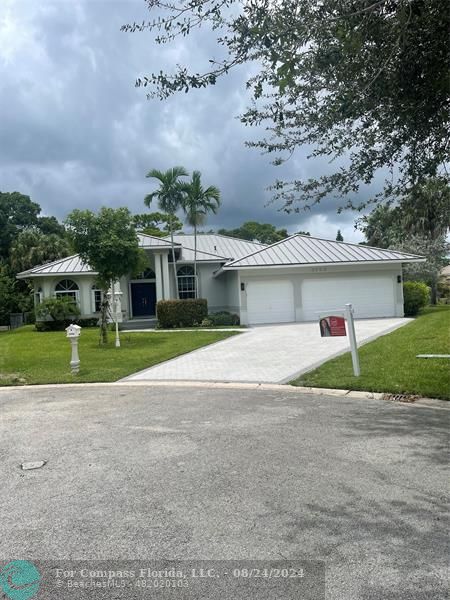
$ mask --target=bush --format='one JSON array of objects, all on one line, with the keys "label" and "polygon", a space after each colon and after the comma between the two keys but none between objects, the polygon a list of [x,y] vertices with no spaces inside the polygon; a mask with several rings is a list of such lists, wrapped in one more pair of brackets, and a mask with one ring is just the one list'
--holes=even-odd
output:
[{"label": "bush", "polygon": [[185,300],[160,300],[157,304],[157,308],[158,328],[188,327],[197,326],[207,317],[207,301],[204,299],[187,299]]},{"label": "bush", "polygon": [[62,297],[57,297],[47,298],[37,305],[35,309],[36,319],[44,321],[64,321],[74,319],[80,315],[80,311],[73,298],[64,296]]},{"label": "bush", "polygon": [[416,316],[420,309],[428,305],[430,301],[430,289],[424,282],[408,281],[403,283],[404,305],[405,316]]},{"label": "bush", "polygon": [[97,327],[99,324],[99,320],[96,316],[95,318],[80,318],[60,320],[51,320],[37,321],[35,325],[35,329],[40,332],[49,331],[63,331],[72,323],[76,324],[82,327]]},{"label": "bush", "polygon": [[210,321],[213,326],[236,326],[240,324],[240,317],[236,314],[225,311],[214,313],[208,315],[208,321]]}]

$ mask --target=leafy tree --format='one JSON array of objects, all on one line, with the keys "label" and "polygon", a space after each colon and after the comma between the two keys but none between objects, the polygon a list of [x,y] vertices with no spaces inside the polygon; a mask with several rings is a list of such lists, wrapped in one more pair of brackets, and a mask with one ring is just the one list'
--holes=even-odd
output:
[{"label": "leafy tree", "polygon": [[98,284],[104,293],[101,314],[101,338],[103,343],[107,343],[107,315],[108,307],[107,292],[111,285],[127,273],[139,271],[146,259],[143,251],[139,248],[138,239],[129,210],[125,208],[115,209],[103,206],[97,214],[89,210],[74,210],[67,216],[66,223],[76,251],[80,254],[81,259],[92,267],[98,274]]},{"label": "leafy tree", "polygon": [[136,228],[139,231],[146,234],[158,237],[162,237],[167,236],[170,232],[170,224],[174,233],[181,232],[183,225],[180,219],[175,215],[171,215],[159,212],[154,212],[152,213],[145,213],[133,215],[133,221]]},{"label": "leafy tree", "polygon": [[422,263],[414,263],[406,264],[403,269],[406,280],[419,280],[424,282],[431,287],[431,303],[436,305],[438,284],[441,270],[448,262],[448,255],[450,251],[450,245],[443,235],[439,238],[434,239],[418,235],[412,235],[403,239],[395,244],[394,249],[420,255],[426,257],[426,262]]},{"label": "leafy tree", "polygon": [[0,267],[0,325],[9,325],[9,316],[11,312],[15,312],[17,308],[16,281],[8,273],[6,267]]},{"label": "leafy tree", "polygon": [[275,198],[284,203],[285,210],[298,210],[298,203],[309,206],[333,195],[346,199],[345,206],[354,206],[352,199],[363,184],[368,184],[381,174],[385,179],[382,198],[398,198],[425,179],[438,173],[448,158],[449,92],[450,86],[448,64],[450,11],[443,0],[362,0],[355,2],[340,0],[263,0],[248,2],[241,0],[184,0],[174,3],[163,0],[147,0],[148,7],[156,13],[152,21],[123,25],[123,31],[149,30],[155,33],[157,44],[165,44],[181,36],[186,37],[201,28],[202,33],[208,26],[216,33],[220,57],[209,60],[210,67],[199,74],[182,65],[173,73],[161,72],[138,77],[136,86],[150,86],[150,97],[166,98],[177,92],[214,85],[218,79],[241,65],[253,63],[252,74],[246,84],[252,95],[251,105],[240,118],[245,125],[265,127],[267,134],[263,139],[249,144],[275,156],[274,163],[278,165],[304,144],[312,148],[311,156],[340,160],[334,173],[326,173],[317,178],[274,182]]},{"label": "leafy tree", "polygon": [[10,248],[13,241],[22,229],[37,225],[38,219],[38,215],[41,210],[39,204],[32,202],[29,196],[16,192],[0,192],[0,258],[7,260],[9,257]]},{"label": "leafy tree", "polygon": [[343,242],[344,240],[344,239],[340,230],[340,228],[337,232],[336,239],[336,241]]},{"label": "leafy tree", "polygon": [[256,241],[265,244],[271,244],[286,238],[290,236],[289,235],[286,229],[277,229],[274,225],[266,223],[260,223],[253,221],[247,221],[238,228],[230,230],[223,229],[219,229],[218,232],[220,234],[247,240],[252,241]]},{"label": "leafy tree", "polygon": [[362,231],[366,238],[367,245],[386,249],[392,246],[396,241],[402,237],[403,228],[402,227],[402,213],[399,207],[393,207],[389,205],[379,204],[370,214],[363,217],[357,221],[357,227]]},{"label": "leafy tree", "polygon": [[450,229],[450,187],[444,178],[432,178],[421,185],[415,186],[412,190],[400,204],[401,217],[403,225],[409,234],[423,236],[432,240],[437,240],[446,235]]},{"label": "leafy tree", "polygon": [[[186,216],[186,222],[194,228],[194,274],[195,280],[197,283],[197,227],[205,223],[208,213],[216,213],[220,205],[220,192],[218,188],[214,186],[203,188],[201,181],[201,173],[198,171],[193,171],[191,182],[183,184],[182,188],[185,193],[182,204],[182,207]],[[198,287],[196,283],[196,297],[198,292]]]},{"label": "leafy tree", "polygon": [[[173,218],[176,216],[176,212],[181,208],[183,200],[183,192],[180,178],[189,175],[183,166],[176,166],[164,172],[155,169],[151,170],[146,176],[148,178],[156,178],[159,182],[159,188],[145,197],[144,202],[146,206],[150,206],[153,200],[157,199],[159,209]],[[168,223],[171,241],[172,257],[172,261],[174,273],[176,294],[178,299],[178,284],[174,240],[173,221],[170,219]]]},{"label": "leafy tree", "polygon": [[54,233],[48,234],[44,234],[36,228],[22,230],[13,242],[10,251],[10,260],[11,268],[16,272],[24,271],[38,265],[53,261],[68,256],[71,252],[71,248],[68,240]]},{"label": "leafy tree", "polygon": [[66,231],[64,225],[59,222],[54,216],[44,216],[42,217],[38,217],[37,222],[37,226],[40,231],[44,234],[54,234],[63,239],[66,235]]}]

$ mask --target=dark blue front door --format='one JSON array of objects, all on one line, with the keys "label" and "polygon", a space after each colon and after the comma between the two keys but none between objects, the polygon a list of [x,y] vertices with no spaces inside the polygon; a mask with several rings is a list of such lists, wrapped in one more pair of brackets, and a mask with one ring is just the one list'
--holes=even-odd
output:
[{"label": "dark blue front door", "polygon": [[141,283],[131,283],[131,289],[132,309],[133,317],[142,316],[151,316],[155,315],[156,295],[156,284],[152,282],[143,282]]}]

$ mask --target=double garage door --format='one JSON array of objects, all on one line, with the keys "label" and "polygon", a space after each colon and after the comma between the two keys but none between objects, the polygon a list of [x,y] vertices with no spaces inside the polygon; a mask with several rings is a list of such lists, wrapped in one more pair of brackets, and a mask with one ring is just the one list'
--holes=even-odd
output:
[{"label": "double garage door", "polygon": [[[352,303],[355,310],[355,318],[370,318],[395,316],[395,285],[393,276],[356,276],[348,277],[308,278],[302,280],[300,288],[301,297],[302,321],[312,321],[318,318],[319,313],[332,312],[343,308],[346,303]],[[277,323],[292,322],[296,320],[295,313],[294,286],[291,280],[277,279],[248,282],[246,286],[248,319],[249,324]]]}]

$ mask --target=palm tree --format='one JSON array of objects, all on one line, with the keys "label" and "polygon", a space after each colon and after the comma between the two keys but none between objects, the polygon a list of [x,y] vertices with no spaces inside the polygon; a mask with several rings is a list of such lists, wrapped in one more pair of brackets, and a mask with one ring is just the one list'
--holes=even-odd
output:
[{"label": "palm tree", "polygon": [[215,214],[220,206],[220,192],[218,188],[214,186],[210,186],[204,189],[201,183],[201,173],[198,171],[194,171],[190,182],[182,185],[182,188],[185,193],[182,206],[186,216],[186,222],[194,228],[194,271],[196,298],[198,293],[197,278],[197,227],[206,221],[207,214],[211,212]]},{"label": "palm tree", "polygon": [[168,214],[172,217],[168,222],[171,241],[171,250],[175,281],[176,296],[178,299],[178,284],[173,233],[173,223],[176,212],[182,206],[183,198],[183,192],[179,178],[184,176],[188,176],[188,173],[184,167],[180,166],[176,166],[164,172],[153,169],[145,176],[148,178],[155,178],[161,183],[158,189],[145,197],[144,201],[145,205],[149,207],[154,199],[158,199],[158,206],[161,211]]}]

